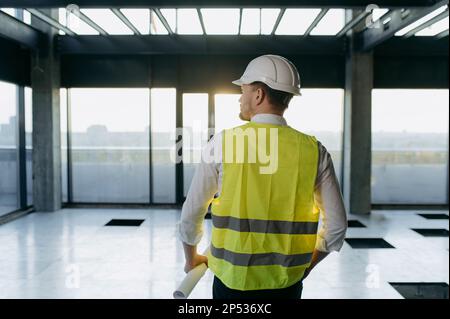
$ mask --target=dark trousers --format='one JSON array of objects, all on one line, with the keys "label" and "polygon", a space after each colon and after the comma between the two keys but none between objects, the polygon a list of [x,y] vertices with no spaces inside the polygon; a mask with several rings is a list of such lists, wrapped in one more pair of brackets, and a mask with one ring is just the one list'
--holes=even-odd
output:
[{"label": "dark trousers", "polygon": [[242,291],[238,290],[231,289],[224,285],[220,279],[215,276],[213,286],[213,299],[300,299],[302,293],[303,287],[302,280],[291,286],[286,288],[281,289],[261,290]]}]

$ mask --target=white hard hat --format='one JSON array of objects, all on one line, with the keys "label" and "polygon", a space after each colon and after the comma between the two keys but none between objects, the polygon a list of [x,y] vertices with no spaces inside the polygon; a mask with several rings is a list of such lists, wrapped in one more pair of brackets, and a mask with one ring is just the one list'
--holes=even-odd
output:
[{"label": "white hard hat", "polygon": [[285,58],[277,55],[264,55],[254,59],[250,62],[241,78],[232,82],[232,83],[240,86],[243,84],[250,84],[257,81],[262,82],[269,86],[272,89],[290,93],[294,95],[300,95],[300,79],[299,74],[294,64]]}]

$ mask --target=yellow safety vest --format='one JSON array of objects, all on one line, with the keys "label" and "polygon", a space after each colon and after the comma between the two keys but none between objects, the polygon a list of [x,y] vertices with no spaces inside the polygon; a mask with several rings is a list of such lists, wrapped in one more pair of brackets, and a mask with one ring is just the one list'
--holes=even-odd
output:
[{"label": "yellow safety vest", "polygon": [[[305,269],[309,267],[316,242],[319,217],[319,211],[314,200],[314,191],[318,162],[318,146],[315,137],[304,134],[288,126],[284,126],[249,122],[250,123],[225,131],[223,135],[222,154],[223,175],[221,192],[219,196],[212,201],[212,240],[208,260],[209,268],[230,289],[244,290],[281,289],[293,285],[303,277]],[[262,174],[260,168],[268,167],[267,160],[262,157],[250,155],[252,151],[259,152],[265,144],[266,156],[274,143],[277,144],[276,151],[277,168],[274,172]],[[271,133],[277,131],[276,139]],[[240,148],[243,154],[239,155]]]}]

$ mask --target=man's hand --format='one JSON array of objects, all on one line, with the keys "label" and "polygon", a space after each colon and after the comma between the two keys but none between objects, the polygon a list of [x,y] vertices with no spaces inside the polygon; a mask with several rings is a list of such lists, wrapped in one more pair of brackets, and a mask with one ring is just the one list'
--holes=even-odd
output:
[{"label": "man's hand", "polygon": [[193,256],[192,259],[186,261],[184,269],[185,273],[187,273],[191,270],[195,268],[197,266],[203,263],[206,263],[204,264],[208,265],[208,260],[207,256],[197,254]]}]

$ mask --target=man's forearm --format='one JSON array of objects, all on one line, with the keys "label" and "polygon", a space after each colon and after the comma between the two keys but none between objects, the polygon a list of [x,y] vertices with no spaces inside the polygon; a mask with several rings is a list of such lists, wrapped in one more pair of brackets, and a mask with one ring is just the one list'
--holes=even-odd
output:
[{"label": "man's forearm", "polygon": [[184,270],[187,273],[193,269],[197,266],[203,263],[207,264],[208,266],[208,260],[207,256],[197,254],[197,247],[196,245],[194,246],[187,244],[183,242],[183,246],[185,255],[186,262]]},{"label": "man's forearm", "polygon": [[183,242],[183,245],[185,257],[187,263],[192,263],[192,262],[197,254],[197,246],[195,245],[196,246],[189,245]]}]

